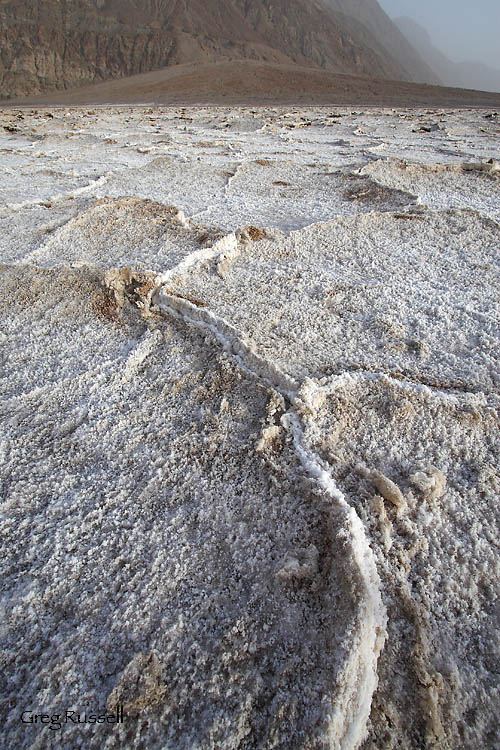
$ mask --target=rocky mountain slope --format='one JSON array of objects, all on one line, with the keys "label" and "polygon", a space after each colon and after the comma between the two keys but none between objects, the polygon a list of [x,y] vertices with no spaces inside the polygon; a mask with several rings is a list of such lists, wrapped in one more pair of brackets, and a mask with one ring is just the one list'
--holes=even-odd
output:
[{"label": "rocky mountain slope", "polygon": [[351,23],[355,22],[367,29],[374,35],[379,44],[380,48],[389,52],[407,74],[402,80],[424,83],[438,84],[442,83],[441,77],[435,68],[420,48],[414,42],[411,36],[407,36],[404,31],[388,16],[376,0],[324,0],[325,5],[337,15],[342,14]]},{"label": "rocky mountain slope", "polygon": [[[350,2],[312,0],[183,0],[5,0],[0,3],[0,98],[28,95],[137,74],[176,64],[237,58],[313,66],[340,73],[390,79],[429,81],[431,77],[401,59],[401,54],[389,52],[381,41],[381,34],[370,29],[367,19],[348,14]],[[375,1],[372,6],[385,16]]]}]

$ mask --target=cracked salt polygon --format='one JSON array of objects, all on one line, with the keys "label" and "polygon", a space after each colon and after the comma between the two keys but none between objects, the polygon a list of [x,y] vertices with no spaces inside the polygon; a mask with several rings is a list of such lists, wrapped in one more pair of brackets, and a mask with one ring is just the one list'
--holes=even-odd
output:
[{"label": "cracked salt polygon", "polygon": [[[13,133],[2,135],[0,162],[9,204],[0,208],[1,292],[2,417],[0,521],[7,543],[2,560],[2,641],[8,712],[3,730],[12,747],[60,747],[61,737],[42,724],[20,725],[18,712],[28,705],[52,712],[72,707],[111,708],[120,700],[130,714],[123,726],[65,726],[64,743],[93,747],[359,748],[438,746],[498,747],[498,731],[498,492],[498,180],[495,166],[500,156],[496,126],[479,111],[350,110],[325,108],[234,110],[121,107],[24,112]],[[426,121],[439,122],[440,131],[413,133]],[[2,111],[2,124],[10,124],[13,112]]]}]

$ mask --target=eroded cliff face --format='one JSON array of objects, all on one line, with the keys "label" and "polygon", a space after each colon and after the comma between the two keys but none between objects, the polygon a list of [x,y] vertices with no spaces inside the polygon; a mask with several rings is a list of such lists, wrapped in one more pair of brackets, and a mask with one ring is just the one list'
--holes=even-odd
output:
[{"label": "eroded cliff face", "polygon": [[412,80],[408,72],[384,50],[367,29],[361,32],[327,10],[322,3],[308,0],[257,0],[251,3],[240,0],[185,0],[181,3],[171,0],[72,0],[0,0],[0,97],[8,98],[67,88],[131,75],[185,62],[234,58],[296,63],[324,68],[336,72],[392,79]]},{"label": "eroded cliff face", "polygon": [[73,87],[85,83],[130,75],[168,65],[173,46],[173,35],[150,26],[126,25],[118,18],[101,12],[106,0],[96,0],[97,3],[48,0],[31,4],[17,0],[0,5],[1,30],[0,71],[0,96],[7,97]]},{"label": "eroded cliff face", "polygon": [[108,35],[92,32],[63,34],[47,27],[27,29],[21,32],[16,28],[9,30],[2,40],[1,83],[0,94],[4,97],[18,96],[26,94],[40,93],[53,89],[63,89],[94,81],[100,81],[115,77],[121,77],[158,68],[168,64],[173,45],[172,39],[155,33],[131,35]]}]

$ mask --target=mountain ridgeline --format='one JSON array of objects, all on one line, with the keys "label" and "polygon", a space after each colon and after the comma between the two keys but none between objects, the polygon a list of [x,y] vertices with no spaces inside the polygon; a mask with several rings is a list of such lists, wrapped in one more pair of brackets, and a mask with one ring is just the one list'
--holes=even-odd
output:
[{"label": "mountain ridgeline", "polygon": [[429,63],[446,86],[455,86],[472,89],[480,89],[485,91],[500,92],[500,70],[496,69],[477,61],[454,62],[443,54],[433,43],[429,33],[421,26],[413,20],[407,17],[402,17],[394,20],[395,23],[403,34]]},{"label": "mountain ridgeline", "polygon": [[345,74],[383,79],[440,83],[375,0],[0,0],[0,97],[4,99],[66,89],[147,72],[183,63],[249,59],[262,62],[296,64]]}]

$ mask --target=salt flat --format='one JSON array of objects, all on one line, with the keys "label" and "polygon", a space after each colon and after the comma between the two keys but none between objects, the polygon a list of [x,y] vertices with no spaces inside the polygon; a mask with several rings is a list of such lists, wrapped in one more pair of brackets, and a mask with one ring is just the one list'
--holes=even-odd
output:
[{"label": "salt flat", "polygon": [[[1,110],[0,116],[1,388],[1,701],[5,746],[24,748],[495,748],[500,745],[499,458],[500,117],[493,111],[324,108],[122,107]],[[84,717],[124,705],[122,724],[84,723]],[[62,717],[59,722],[30,721],[36,713]],[[63,721],[68,709],[79,713],[81,722]]]}]

